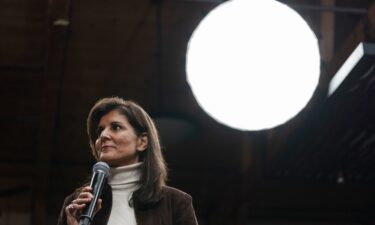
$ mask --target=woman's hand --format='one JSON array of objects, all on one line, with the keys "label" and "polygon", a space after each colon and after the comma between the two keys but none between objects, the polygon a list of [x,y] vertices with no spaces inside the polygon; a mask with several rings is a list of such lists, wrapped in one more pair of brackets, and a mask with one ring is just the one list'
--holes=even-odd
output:
[{"label": "woman's hand", "polygon": [[[93,198],[93,194],[91,193],[92,189],[90,186],[85,186],[81,191],[77,198],[70,203],[65,209],[66,214],[67,218],[67,224],[70,225],[79,225],[79,219],[82,213],[82,210],[91,202]],[[101,205],[102,201],[103,200],[99,199],[96,205],[95,213],[96,213],[101,209]]]}]

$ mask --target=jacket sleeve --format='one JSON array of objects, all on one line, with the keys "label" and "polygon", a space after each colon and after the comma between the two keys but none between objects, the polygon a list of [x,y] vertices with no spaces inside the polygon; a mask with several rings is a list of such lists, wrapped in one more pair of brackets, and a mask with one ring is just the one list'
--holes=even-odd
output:
[{"label": "jacket sleeve", "polygon": [[192,198],[191,196],[185,193],[184,193],[176,199],[176,201],[174,205],[174,218],[173,225],[198,225],[197,219],[195,213],[195,211],[193,207]]}]

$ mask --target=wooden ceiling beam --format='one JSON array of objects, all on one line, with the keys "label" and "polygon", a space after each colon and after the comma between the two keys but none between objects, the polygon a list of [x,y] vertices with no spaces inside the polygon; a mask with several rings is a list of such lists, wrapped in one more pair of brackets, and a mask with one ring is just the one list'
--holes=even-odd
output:
[{"label": "wooden ceiling beam", "polygon": [[[322,11],[321,14],[320,24],[320,28],[322,36],[320,41],[321,57],[323,62],[328,63],[330,62],[333,56],[334,52],[334,46],[335,20],[335,16],[334,12],[330,11]],[[321,5],[325,7],[334,7],[335,5],[335,0],[321,0]]]},{"label": "wooden ceiling beam", "polygon": [[51,152],[54,150],[57,136],[57,123],[59,115],[59,104],[61,96],[61,82],[64,75],[64,65],[67,42],[70,12],[70,0],[53,0],[47,1],[47,35],[46,58],[46,69],[43,80],[43,92],[41,102],[40,121],[35,160],[35,167],[33,183],[32,216],[32,225],[47,225],[47,197],[50,179],[49,180],[50,172]]}]

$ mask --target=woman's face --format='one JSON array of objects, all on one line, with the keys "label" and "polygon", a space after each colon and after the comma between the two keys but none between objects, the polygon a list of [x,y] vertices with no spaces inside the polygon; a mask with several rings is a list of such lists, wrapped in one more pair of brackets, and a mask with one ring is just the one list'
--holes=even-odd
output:
[{"label": "woman's face", "polygon": [[98,155],[99,161],[103,161],[107,163],[112,167],[123,166],[133,164],[138,162],[139,160],[138,152],[146,149],[148,143],[147,137],[144,133],[138,137],[134,129],[129,123],[127,118],[116,110],[112,110],[101,118],[98,125],[98,137],[95,144],[95,147]]}]

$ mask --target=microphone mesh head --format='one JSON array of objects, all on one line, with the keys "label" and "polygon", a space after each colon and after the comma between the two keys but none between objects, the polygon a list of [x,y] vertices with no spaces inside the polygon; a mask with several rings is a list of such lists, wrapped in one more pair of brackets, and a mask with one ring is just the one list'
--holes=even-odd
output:
[{"label": "microphone mesh head", "polygon": [[110,169],[107,163],[103,162],[97,162],[93,167],[93,172],[96,173],[94,172],[102,171],[105,175],[106,178],[109,174],[109,171]]}]

